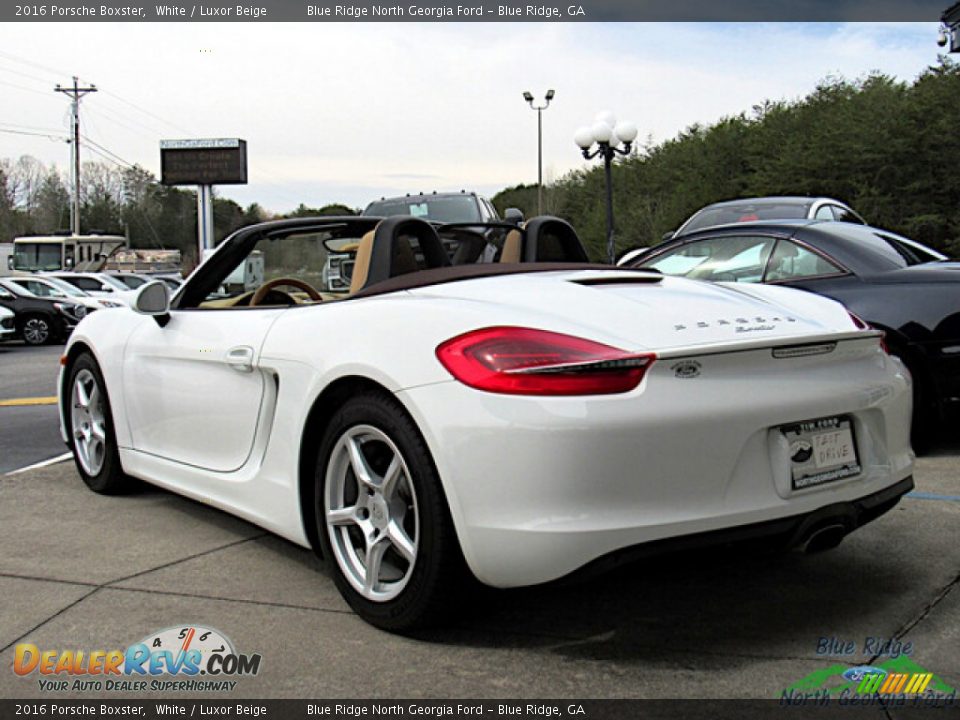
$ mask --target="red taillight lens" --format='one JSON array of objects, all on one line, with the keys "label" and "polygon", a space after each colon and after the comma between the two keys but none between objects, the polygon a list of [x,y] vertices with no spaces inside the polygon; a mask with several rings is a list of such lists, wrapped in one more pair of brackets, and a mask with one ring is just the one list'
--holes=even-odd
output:
[{"label": "red taillight lens", "polygon": [[848,311],[848,314],[857,329],[863,330],[870,329],[870,326],[863,320],[853,313]]},{"label": "red taillight lens", "polygon": [[[848,311],[849,316],[858,330],[877,330],[852,312]],[[878,344],[885,353],[889,354],[889,348],[885,340],[886,333],[881,330],[882,334]]]},{"label": "red taillight lens", "polygon": [[655,354],[632,354],[610,346],[559,333],[519,327],[491,327],[470,332],[442,343],[436,351],[439,361],[459,381],[473,388],[497,393],[531,395],[585,395],[625,393],[637,387],[654,358]]}]

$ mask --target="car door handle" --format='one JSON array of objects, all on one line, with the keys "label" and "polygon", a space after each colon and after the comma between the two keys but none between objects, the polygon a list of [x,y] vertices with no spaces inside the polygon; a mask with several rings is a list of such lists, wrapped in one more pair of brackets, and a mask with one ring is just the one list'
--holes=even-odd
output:
[{"label": "car door handle", "polygon": [[237,346],[228,350],[226,354],[226,362],[230,367],[239,372],[246,373],[253,372],[254,366],[254,351],[252,347],[248,346]]}]

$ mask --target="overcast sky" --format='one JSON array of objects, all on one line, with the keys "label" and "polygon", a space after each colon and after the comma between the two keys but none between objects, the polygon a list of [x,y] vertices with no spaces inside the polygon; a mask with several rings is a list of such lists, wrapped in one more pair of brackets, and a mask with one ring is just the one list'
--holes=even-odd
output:
[{"label": "overcast sky", "polygon": [[[710,123],[769,99],[793,99],[810,92],[825,75],[857,78],[874,69],[909,81],[937,59],[936,24],[450,24],[315,23],[143,24],[0,24],[0,130],[65,134],[69,128],[68,99],[52,90],[75,74],[102,89],[82,101],[83,133],[124,161],[139,164],[159,175],[159,139],[191,137],[239,137],[248,140],[249,186],[222,186],[218,192],[245,205],[255,201],[274,211],[339,202],[359,207],[376,197],[407,192],[468,188],[491,194],[507,186],[536,181],[536,115],[521,98],[526,89],[540,98],[549,87],[557,90],[554,102],[544,114],[544,169],[547,182],[585,164],[571,137],[601,109],[638,124],[641,138],[668,139],[693,123]],[[27,155],[68,168],[69,146],[45,137],[0,132],[0,159]],[[102,159],[88,151],[83,159]]]}]

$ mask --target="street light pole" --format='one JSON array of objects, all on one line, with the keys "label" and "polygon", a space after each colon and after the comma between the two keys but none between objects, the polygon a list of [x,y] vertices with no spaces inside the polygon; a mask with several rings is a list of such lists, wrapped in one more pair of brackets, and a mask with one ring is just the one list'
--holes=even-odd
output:
[{"label": "street light pole", "polygon": [[527,101],[531,108],[537,110],[538,121],[538,215],[543,215],[542,172],[542,111],[549,107],[551,101],[555,95],[555,91],[551,89],[546,92],[544,105],[534,105],[534,96],[528,91],[523,92],[523,97]]},{"label": "street light pole", "polygon": [[[601,155],[604,162],[606,197],[606,213],[607,233],[606,238],[608,263],[615,264],[615,245],[612,188],[612,161],[618,155],[627,155],[631,150],[633,142],[637,135],[637,128],[633,123],[625,121],[617,123],[611,113],[605,112],[598,115],[593,125],[581,128],[575,133],[574,140],[581,149],[584,158],[589,160]],[[590,150],[596,144],[596,149]]]}]

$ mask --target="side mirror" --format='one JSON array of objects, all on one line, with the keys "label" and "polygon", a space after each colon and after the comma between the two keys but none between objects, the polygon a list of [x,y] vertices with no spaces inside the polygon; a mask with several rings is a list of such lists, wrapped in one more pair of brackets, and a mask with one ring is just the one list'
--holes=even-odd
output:
[{"label": "side mirror", "polygon": [[661,238],[661,242],[666,242],[670,240],[674,237],[675,233],[675,231],[670,231],[665,233],[664,233]]},{"label": "side mirror", "polygon": [[13,266],[14,262],[14,258],[12,255],[7,257],[7,269],[9,270],[13,270],[14,268]]},{"label": "side mirror", "polygon": [[505,210],[504,222],[518,226],[524,221],[524,215],[522,211],[517,208],[512,207]]},{"label": "side mirror", "polygon": [[161,281],[153,281],[143,285],[135,296],[133,308],[135,312],[145,315],[154,316],[162,328],[169,321],[170,295],[169,289],[166,284]]},{"label": "side mirror", "polygon": [[68,268],[72,268],[73,266],[73,258],[68,256],[65,260],[65,267]]}]

